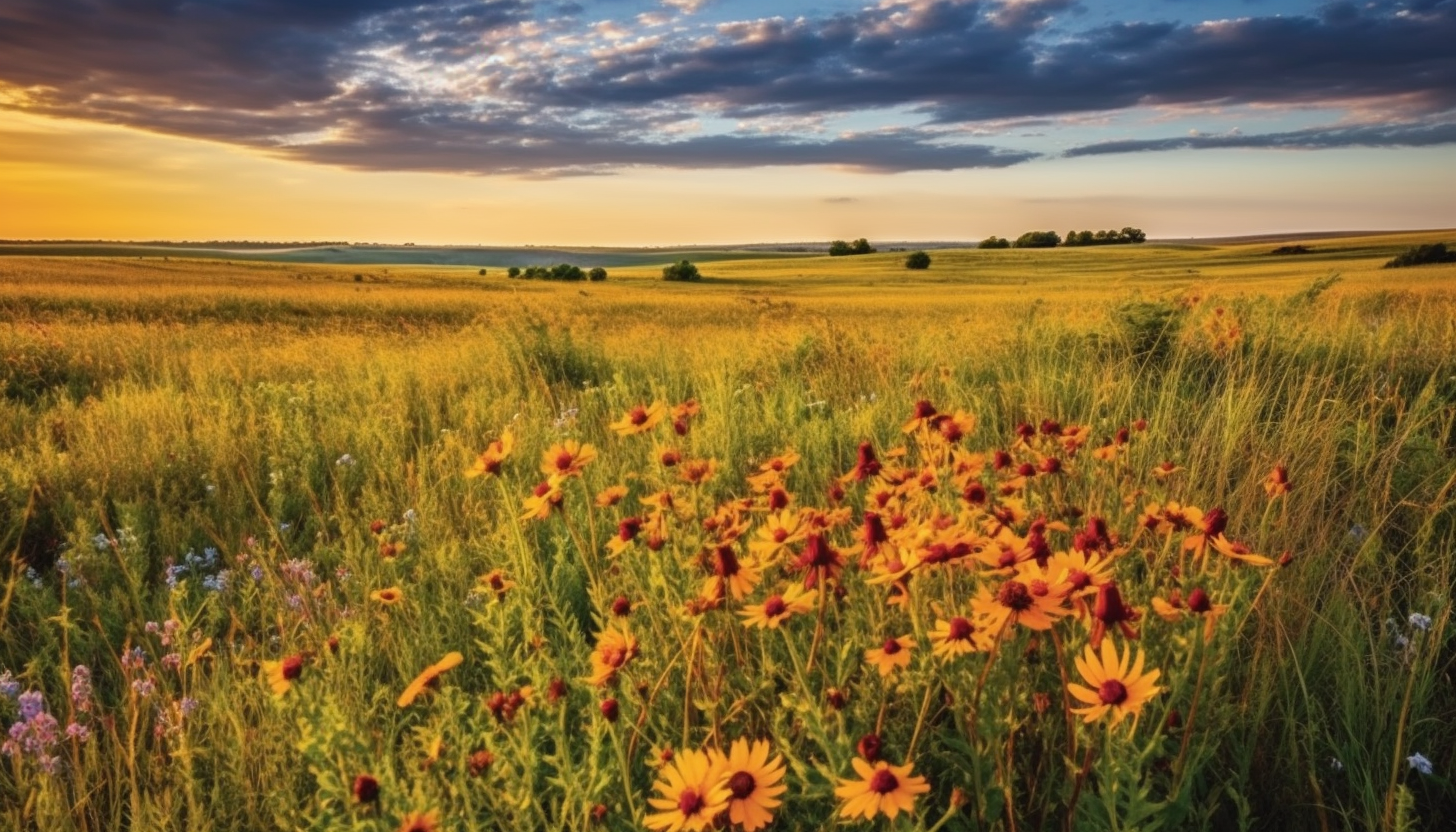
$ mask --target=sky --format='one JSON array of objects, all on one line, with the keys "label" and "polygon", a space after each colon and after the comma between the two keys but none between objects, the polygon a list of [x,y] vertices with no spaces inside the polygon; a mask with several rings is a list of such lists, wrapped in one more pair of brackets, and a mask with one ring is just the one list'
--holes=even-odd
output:
[{"label": "sky", "polygon": [[1376,0],[1362,3],[1295,0],[814,0],[550,0],[0,0],[0,239],[359,241],[428,244],[673,245],[828,240],[971,240],[1029,230],[1139,227],[1155,238],[1303,231],[1456,227],[1456,0]]}]

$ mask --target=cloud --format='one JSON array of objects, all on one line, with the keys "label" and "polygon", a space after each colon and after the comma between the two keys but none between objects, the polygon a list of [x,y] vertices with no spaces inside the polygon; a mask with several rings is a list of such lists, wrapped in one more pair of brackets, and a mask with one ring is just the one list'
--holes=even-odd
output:
[{"label": "cloud", "polygon": [[[307,161],[367,169],[571,176],[633,166],[699,167],[825,165],[879,172],[1006,166],[1037,157],[1030,151],[947,139],[1017,141],[1009,126],[1057,122],[1149,108],[1262,106],[1335,108],[1384,125],[1263,134],[1134,139],[1075,147],[1068,156],[1180,147],[1266,147],[1401,146],[1452,141],[1447,114],[1456,107],[1456,0],[1326,5],[1318,15],[1264,16],[1213,22],[1127,22],[1081,30],[1058,24],[1082,11],[1073,0],[884,0],[849,12],[729,21],[704,19],[731,6],[674,0],[636,18],[578,20],[586,4],[510,0],[0,0],[0,107],[225,142]],[[829,126],[838,117],[891,125],[886,131],[835,134]],[[699,13],[665,22],[664,10]]]},{"label": "cloud", "polygon": [[1065,156],[1071,157],[1189,149],[1217,149],[1240,148],[1306,150],[1358,147],[1424,147],[1456,143],[1456,121],[1430,124],[1366,125],[1319,127],[1293,131],[1259,134],[1245,134],[1236,129],[1220,134],[1206,134],[1195,132],[1187,136],[1151,139],[1135,139],[1100,142],[1076,147],[1065,152]]}]

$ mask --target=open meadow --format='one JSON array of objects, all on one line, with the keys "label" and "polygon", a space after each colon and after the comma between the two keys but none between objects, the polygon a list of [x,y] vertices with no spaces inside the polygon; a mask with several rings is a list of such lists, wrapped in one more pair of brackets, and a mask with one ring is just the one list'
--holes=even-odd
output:
[{"label": "open meadow", "polygon": [[1445,830],[1456,816],[1456,699],[1450,594],[1456,577],[1456,264],[1381,270],[1402,249],[1456,235],[1427,233],[1307,240],[1310,254],[1271,256],[1275,242],[933,252],[930,270],[906,271],[903,253],[704,262],[702,282],[664,283],[660,265],[614,268],[605,282],[511,281],[500,267],[331,265],[179,259],[0,257],[0,729],[0,827],[18,830],[649,830],[862,828],[940,830]]}]

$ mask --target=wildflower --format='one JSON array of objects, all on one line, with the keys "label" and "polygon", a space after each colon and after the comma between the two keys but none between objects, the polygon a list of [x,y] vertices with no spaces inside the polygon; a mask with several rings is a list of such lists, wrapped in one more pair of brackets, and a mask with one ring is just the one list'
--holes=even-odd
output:
[{"label": "wildflower", "polygon": [[73,722],[67,725],[65,732],[68,738],[75,739],[79,744],[84,744],[90,739],[91,731],[86,725]]},{"label": "wildflower", "polygon": [[439,811],[433,809],[426,812],[410,812],[403,817],[397,832],[439,832]]},{"label": "wildflower", "polygon": [[504,572],[499,569],[494,569],[483,575],[479,576],[478,583],[496,595],[497,600],[503,599],[506,593],[518,584],[514,581],[507,579]]},{"label": "wildflower", "polygon": [[674,432],[680,436],[684,436],[688,433],[690,426],[690,420],[700,414],[700,405],[696,400],[691,398],[671,408],[671,415]]},{"label": "wildflower", "polygon": [[457,666],[463,662],[463,655],[456,651],[449,652],[439,661],[423,670],[406,688],[397,701],[397,706],[402,708],[408,706],[429,686],[436,683],[441,674]]},{"label": "wildflower", "polygon": [[465,477],[473,478],[488,474],[493,475],[499,475],[504,462],[508,458],[514,447],[514,434],[508,427],[497,440],[491,442],[470,468],[465,471]]},{"label": "wildflower", "polygon": [[886,677],[893,673],[896,669],[908,667],[910,662],[910,651],[915,645],[914,639],[908,635],[896,638],[887,638],[879,648],[873,648],[865,651],[865,661],[876,667],[882,677]]},{"label": "wildflower", "polygon": [[835,687],[831,687],[825,690],[826,703],[836,712],[841,711],[846,707],[848,700],[847,694],[839,688]]},{"label": "wildflower", "polygon": [[986,651],[991,648],[993,634],[984,628],[978,626],[969,619],[957,616],[949,620],[938,619],[930,637],[933,647],[932,653],[937,657],[949,659],[969,653]]},{"label": "wildflower", "polygon": [[20,683],[16,681],[11,671],[5,670],[0,676],[0,696],[7,698],[13,699],[18,696],[20,689]]},{"label": "wildflower", "polygon": [[354,779],[351,791],[356,802],[360,804],[368,804],[376,802],[379,796],[380,786],[376,778],[368,774],[360,774]]},{"label": "wildflower", "polygon": [[749,552],[761,563],[767,565],[777,560],[792,545],[802,540],[806,533],[799,513],[786,509],[769,513],[749,544]]},{"label": "wildflower", "polygon": [[1051,629],[1053,618],[1066,615],[1071,611],[1063,605],[1071,588],[1064,580],[1053,580],[1047,572],[1036,565],[1033,560],[1020,565],[1014,577],[1003,582],[993,594],[988,586],[982,585],[978,595],[972,602],[974,611],[985,619],[994,632],[1019,623],[1035,630]]},{"label": "wildflower", "polygon": [[853,481],[861,482],[876,476],[880,473],[882,466],[876,456],[873,445],[868,442],[863,442],[858,446],[856,466],[840,478],[839,482],[846,484]]},{"label": "wildflower", "polygon": [[807,535],[805,548],[793,564],[796,570],[806,572],[804,584],[807,589],[813,589],[821,579],[836,579],[844,567],[844,560],[840,552],[836,550],[819,534],[812,533]]},{"label": "wildflower", "polygon": [[261,663],[264,677],[274,695],[280,697],[287,693],[291,688],[293,682],[300,678],[304,664],[304,658],[302,654],[294,654],[279,661],[265,661]]},{"label": "wildflower", "polygon": [[712,575],[706,580],[700,595],[708,600],[721,599],[728,590],[735,601],[742,599],[752,592],[760,578],[759,570],[751,563],[741,561],[730,545],[719,545],[709,554],[708,559]]},{"label": "wildflower", "polygon": [[782,783],[786,767],[781,757],[775,756],[770,760],[771,747],[768,741],[738,739],[733,742],[725,759],[718,753],[717,768],[730,794],[728,800],[729,821],[743,827],[744,832],[755,832],[773,821],[773,810],[782,804],[778,797],[787,790]]},{"label": "wildflower", "polygon": [[19,709],[19,720],[9,728],[8,737],[0,748],[0,753],[13,758],[27,756],[33,757],[41,770],[47,773],[55,773],[59,766],[59,757],[50,753],[60,741],[58,721],[46,710],[42,692],[32,690],[18,695],[17,702]]},{"label": "wildflower", "polygon": [[859,779],[841,779],[834,793],[842,802],[838,816],[847,819],[862,817],[869,821],[881,814],[892,820],[902,811],[912,814],[916,796],[929,791],[930,787],[923,777],[911,775],[912,765],[893,766],[883,759],[873,764],[856,757],[851,763]]},{"label": "wildflower", "polygon": [[397,585],[375,591],[370,594],[371,599],[386,606],[392,606],[402,601],[404,596],[402,591]]},{"label": "wildflower", "polygon": [[596,459],[597,453],[593,446],[571,439],[552,446],[543,453],[540,471],[550,477],[560,479],[568,477],[580,477],[585,466]]},{"label": "wildflower", "polygon": [[718,467],[716,459],[692,459],[683,461],[679,467],[679,475],[682,480],[693,485],[700,485],[713,479]]},{"label": "wildflower", "polygon": [[883,741],[878,733],[870,733],[863,736],[856,745],[856,751],[862,759],[873,764],[879,760],[883,747]]},{"label": "wildflower", "polygon": [[564,498],[561,488],[562,479],[553,475],[543,482],[538,484],[533,490],[532,494],[523,501],[523,512],[519,519],[523,521],[530,520],[544,520],[548,518],[552,509],[560,506]]},{"label": "wildflower", "polygon": [[1432,620],[1430,617],[1420,613],[1411,613],[1408,619],[1409,626],[1421,631],[1428,631],[1432,625]]},{"label": "wildflower", "polygon": [[762,604],[745,606],[738,614],[744,618],[744,626],[774,629],[793,615],[807,613],[814,608],[813,596],[797,584],[791,584],[780,594],[771,595]]},{"label": "wildflower", "polygon": [[1263,486],[1270,499],[1289,494],[1292,489],[1287,470],[1283,465],[1276,465],[1264,480]]},{"label": "wildflower", "polygon": [[468,761],[469,774],[473,777],[479,777],[488,772],[494,762],[495,758],[493,754],[487,750],[483,749],[473,752]]},{"label": "wildflower", "polygon": [[1178,466],[1170,460],[1166,460],[1151,470],[1154,476],[1160,479],[1165,479],[1173,474],[1185,470],[1180,466]]},{"label": "wildflower", "polygon": [[619,719],[620,709],[619,701],[614,698],[609,698],[602,701],[599,706],[602,716],[610,723],[614,723]]},{"label": "wildflower", "polygon": [[673,762],[661,769],[661,778],[653,786],[662,797],[649,798],[648,803],[658,811],[647,815],[644,821],[648,829],[657,832],[700,832],[710,827],[717,815],[727,808],[732,792],[708,754],[702,751],[686,750],[677,754]]},{"label": "wildflower", "polygon": [[73,706],[79,712],[89,712],[92,707],[92,701],[93,691],[91,683],[91,673],[87,665],[76,665],[73,669],[71,679],[70,694]]},{"label": "wildflower", "polygon": [[606,686],[614,680],[618,671],[638,654],[638,643],[635,637],[610,626],[599,634],[596,646],[591,656],[592,674],[589,678],[590,683],[597,686]]},{"label": "wildflower", "polygon": [[1093,627],[1089,641],[1094,648],[1100,646],[1103,637],[1109,627],[1117,627],[1126,639],[1137,639],[1140,633],[1130,625],[1139,620],[1140,615],[1136,610],[1125,606],[1115,582],[1110,581],[1098,588],[1093,618]]},{"label": "wildflower", "polygon": [[1084,715],[1086,722],[1091,723],[1111,712],[1114,726],[1129,714],[1138,715],[1143,704],[1162,689],[1154,685],[1160,674],[1159,669],[1143,674],[1144,654],[1131,648],[1121,656],[1112,641],[1104,641],[1100,653],[1089,644],[1083,655],[1076,658],[1075,664],[1082,677],[1092,688],[1069,682],[1068,689],[1072,695],[1089,707],[1071,709],[1076,713]]},{"label": "wildflower", "polygon": [[608,425],[619,435],[623,437],[640,434],[649,431],[658,425],[666,415],[666,408],[663,402],[656,401],[648,406],[638,405],[629,410],[621,419]]},{"label": "wildflower", "polygon": [[621,500],[627,496],[628,490],[625,485],[617,484],[608,487],[595,496],[595,505],[599,507],[606,508],[617,505]]},{"label": "wildflower", "polygon": [[1407,762],[1411,770],[1413,770],[1423,775],[1430,775],[1433,771],[1433,766],[1431,761],[1422,754],[1418,752],[1407,757]]},{"label": "wildflower", "polygon": [[1220,534],[1211,541],[1215,550],[1234,560],[1255,566],[1269,566],[1273,564],[1273,560],[1265,556],[1253,553],[1249,547],[1242,543],[1229,540]]}]

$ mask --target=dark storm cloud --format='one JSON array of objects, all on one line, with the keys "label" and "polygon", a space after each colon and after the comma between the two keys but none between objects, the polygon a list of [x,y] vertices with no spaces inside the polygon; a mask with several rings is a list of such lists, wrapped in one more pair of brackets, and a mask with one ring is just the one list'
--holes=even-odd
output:
[{"label": "dark storm cloud", "polygon": [[1358,147],[1423,147],[1456,143],[1456,122],[1421,125],[1367,125],[1340,127],[1316,128],[1276,133],[1246,135],[1239,133],[1188,136],[1157,139],[1106,141],[1070,149],[1064,155],[1071,157],[1168,150],[1238,148],[1307,150]]},{"label": "dark storm cloud", "polygon": [[[1103,143],[1076,148],[1069,155],[1209,147],[1403,146],[1455,142],[1443,113],[1456,105],[1456,0],[1329,5],[1313,16],[1262,16],[1211,23],[1124,23],[1076,32],[1049,23],[1079,10],[1072,0],[903,0],[825,16],[689,25],[674,31],[572,20],[594,8],[586,4],[519,0],[0,0],[0,84],[27,90],[11,107],[271,150],[296,159],[363,169],[576,175],[635,165],[701,168],[771,165],[833,165],[880,172],[1005,166],[1039,154],[945,140],[955,131],[1000,120],[1040,121],[1149,106],[1299,105],[1398,112],[1402,124],[1242,136],[1202,136]],[[880,131],[831,136],[803,124],[830,115],[892,109],[917,113],[928,124]],[[702,117],[744,120],[740,133],[694,134]]]}]

